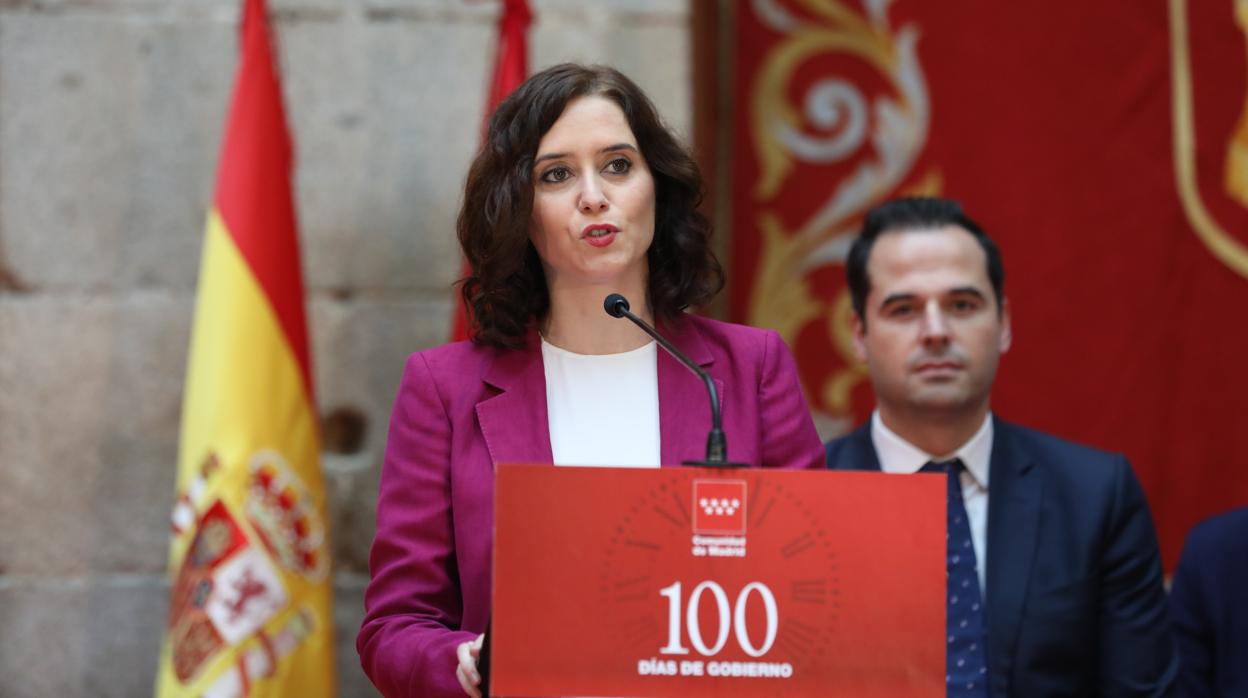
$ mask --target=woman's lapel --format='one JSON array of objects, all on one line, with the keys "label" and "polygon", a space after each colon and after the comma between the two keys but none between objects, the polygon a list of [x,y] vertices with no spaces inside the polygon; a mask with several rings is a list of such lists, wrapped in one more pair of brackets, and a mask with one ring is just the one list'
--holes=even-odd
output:
[{"label": "woman's lapel", "polygon": [[499,392],[476,404],[476,415],[495,469],[501,463],[549,463],[553,461],[549,433],[545,378],[540,345],[540,337],[536,330],[531,330],[522,349],[498,351],[493,362],[484,373],[483,381]]},{"label": "woman's lapel", "polygon": [[[706,441],[711,425],[711,419],[709,399],[705,385],[699,377],[660,347],[658,351],[657,369],[660,423],[660,458],[663,466],[678,466],[686,459],[700,460],[705,457]],[[660,324],[659,331],[704,370],[714,362],[714,357],[701,331],[692,319],[682,318],[674,322]],[[722,410],[724,387],[721,379],[713,378]]]}]

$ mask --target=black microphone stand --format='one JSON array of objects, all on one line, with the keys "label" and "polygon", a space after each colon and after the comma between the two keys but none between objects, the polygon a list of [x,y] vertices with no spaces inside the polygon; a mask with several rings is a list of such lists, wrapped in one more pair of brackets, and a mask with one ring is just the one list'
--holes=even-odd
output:
[{"label": "black microphone stand", "polygon": [[704,369],[690,359],[641,318],[631,312],[628,300],[622,294],[614,293],[607,296],[604,301],[604,310],[613,317],[628,319],[656,341],[662,348],[700,378],[704,383],[709,395],[711,411],[711,428],[708,434],[705,456],[704,460],[685,460],[681,464],[689,466],[728,468],[739,467],[749,467],[748,464],[727,462],[726,437],[722,429],[722,420],[718,393],[714,381]]}]

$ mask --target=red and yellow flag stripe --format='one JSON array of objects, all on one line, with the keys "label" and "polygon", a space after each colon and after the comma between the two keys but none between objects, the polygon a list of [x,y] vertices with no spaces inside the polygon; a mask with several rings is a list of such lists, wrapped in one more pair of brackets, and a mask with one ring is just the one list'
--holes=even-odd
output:
[{"label": "red and yellow flag stripe", "polygon": [[212,211],[208,215],[184,401],[170,565],[172,585],[170,619],[161,652],[157,696],[333,696],[335,689],[329,552],[325,494],[319,467],[319,450],[291,181],[292,154],[263,0],[245,0],[242,28],[242,52],[228,118]]}]

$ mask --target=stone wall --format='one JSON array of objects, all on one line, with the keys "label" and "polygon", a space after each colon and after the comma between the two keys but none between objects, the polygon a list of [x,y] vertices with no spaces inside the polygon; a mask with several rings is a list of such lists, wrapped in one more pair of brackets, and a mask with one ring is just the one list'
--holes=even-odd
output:
[{"label": "stone wall", "polygon": [[[0,697],[150,696],[167,603],[166,560],[182,387],[204,220],[235,63],[237,0],[0,0]],[[284,86],[298,154],[296,184],[319,408],[331,431],[324,465],[332,506],[341,696],[374,696],[353,651],[374,516],[374,499],[389,409],[406,353],[444,341],[448,333],[451,283],[459,267],[452,229],[464,173],[477,140],[499,3],[491,0],[271,0],[284,64]],[[533,67],[569,60],[612,63],[640,82],[678,132],[687,133],[691,113],[689,9],[685,0],[530,0],[538,17],[530,35]]]}]

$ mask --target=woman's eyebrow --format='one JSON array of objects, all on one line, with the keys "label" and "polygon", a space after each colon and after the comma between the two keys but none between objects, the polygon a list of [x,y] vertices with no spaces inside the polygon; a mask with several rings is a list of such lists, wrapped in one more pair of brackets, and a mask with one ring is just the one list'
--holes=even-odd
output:
[{"label": "woman's eyebrow", "polygon": [[550,153],[537,157],[535,160],[535,165],[544,161],[560,159],[568,157],[569,153]]},{"label": "woman's eyebrow", "polygon": [[[637,148],[631,144],[622,142],[604,147],[598,153],[603,153],[624,150],[637,152]],[[541,155],[536,158],[534,162],[535,165],[548,160],[555,160],[569,157],[572,154],[563,152],[551,153]]]}]

